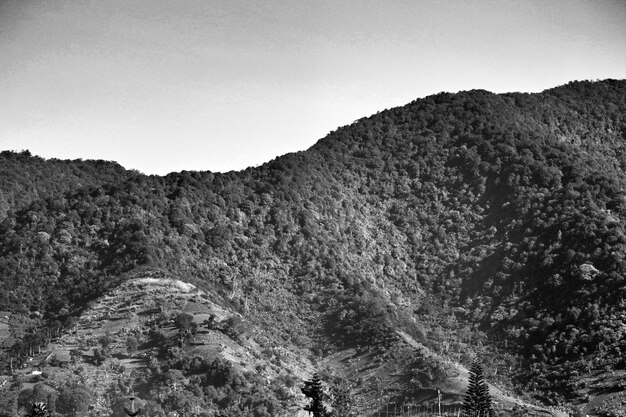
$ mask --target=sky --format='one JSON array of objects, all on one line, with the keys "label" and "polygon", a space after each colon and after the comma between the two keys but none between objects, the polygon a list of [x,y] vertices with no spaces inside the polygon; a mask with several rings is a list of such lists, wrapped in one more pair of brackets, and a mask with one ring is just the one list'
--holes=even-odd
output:
[{"label": "sky", "polygon": [[230,0],[0,0],[0,150],[26,150],[46,158],[115,160],[127,168],[158,175],[184,170],[223,172],[257,166],[283,154],[306,149],[338,127],[387,108],[403,105],[417,98],[444,91],[483,89],[495,92],[537,92],[578,79],[626,78],[626,1],[622,0],[384,0],[274,0],[252,1]]}]

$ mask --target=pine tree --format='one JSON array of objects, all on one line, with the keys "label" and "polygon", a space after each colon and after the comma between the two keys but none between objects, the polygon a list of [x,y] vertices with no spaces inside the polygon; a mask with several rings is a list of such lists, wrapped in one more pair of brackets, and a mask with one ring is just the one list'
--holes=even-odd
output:
[{"label": "pine tree", "polygon": [[318,374],[314,373],[312,379],[304,382],[305,386],[301,390],[306,397],[311,399],[310,403],[304,407],[304,410],[313,414],[313,417],[327,417],[329,414],[323,403],[325,396],[320,378]]},{"label": "pine tree", "polygon": [[472,364],[469,373],[469,383],[465,397],[463,407],[463,417],[489,417],[493,416],[493,412],[489,390],[487,383],[484,380],[482,367],[479,361],[475,360]]}]

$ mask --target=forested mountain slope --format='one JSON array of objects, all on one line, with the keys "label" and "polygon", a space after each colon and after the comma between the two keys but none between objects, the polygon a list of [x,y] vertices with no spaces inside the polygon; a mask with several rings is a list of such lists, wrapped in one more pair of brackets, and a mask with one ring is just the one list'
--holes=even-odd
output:
[{"label": "forested mountain slope", "polygon": [[67,161],[53,159],[47,160],[37,157],[33,157],[29,151],[1,151],[0,156],[0,220],[5,218],[8,210],[17,210],[34,201],[88,186],[122,181],[136,175],[136,173],[124,170],[119,164],[100,160],[96,161],[92,160],[85,161],[81,160]]},{"label": "forested mountain slope", "polygon": [[[596,371],[624,368],[626,310],[624,273],[626,202],[626,82],[609,80],[600,82],[576,82],[537,94],[494,94],[480,90],[431,96],[363,119],[330,133],[308,151],[282,156],[260,167],[231,173],[181,172],[157,178],[127,173],[110,164],[109,174],[91,177],[83,187],[47,184],[42,188],[55,190],[27,205],[14,203],[0,227],[0,281],[0,309],[13,312],[40,311],[44,321],[67,321],[81,312],[90,301],[119,284],[127,272],[141,266],[165,270],[182,280],[217,292],[252,325],[266,330],[270,343],[311,348],[312,356],[323,357],[342,348],[372,346],[382,349],[396,342],[395,330],[406,332],[441,355],[468,362],[470,355],[490,353],[489,372],[546,402],[580,402],[587,394],[581,380]],[[3,196],[14,192],[33,158],[9,156],[15,162],[1,180]],[[75,165],[64,163],[51,169],[55,172]]]}]

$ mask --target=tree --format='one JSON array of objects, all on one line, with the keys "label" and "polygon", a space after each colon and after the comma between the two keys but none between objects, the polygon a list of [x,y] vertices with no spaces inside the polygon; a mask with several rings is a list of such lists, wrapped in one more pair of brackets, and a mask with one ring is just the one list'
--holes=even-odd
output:
[{"label": "tree", "polygon": [[103,350],[107,352],[108,352],[111,346],[115,341],[109,334],[105,334],[105,335],[99,338],[99,342],[101,345]]},{"label": "tree", "polygon": [[134,354],[137,350],[139,345],[137,338],[133,336],[129,336],[126,341],[126,345],[128,354],[130,355]]},{"label": "tree", "polygon": [[187,313],[179,313],[176,317],[174,321],[176,326],[179,330],[181,332],[186,332],[191,330],[193,326],[193,316]]},{"label": "tree", "polygon": [[337,377],[335,383],[331,386],[333,412],[331,413],[332,417],[352,417],[357,415],[354,409],[351,393],[351,385],[345,380],[338,378]]},{"label": "tree", "polygon": [[[17,400],[18,409],[23,407],[27,411],[31,406],[33,411],[32,415],[37,417],[48,414],[36,414],[35,411],[41,412],[45,409],[46,413],[55,411],[55,405],[57,397],[56,392],[52,387],[41,382],[36,384],[31,388],[26,388],[19,393]],[[46,406],[43,409],[42,406]]]},{"label": "tree", "polygon": [[196,334],[197,327],[193,320],[193,316],[187,313],[181,313],[176,316],[175,320],[175,324],[179,331],[179,338],[181,347],[183,347],[186,341],[187,341]]},{"label": "tree", "polygon": [[9,391],[4,391],[0,397],[0,417],[14,417],[17,413],[17,396],[13,390]]},{"label": "tree", "polygon": [[92,394],[84,385],[72,388],[66,387],[61,390],[57,403],[57,411],[62,414],[70,416],[83,416],[88,410],[89,406],[92,402]]},{"label": "tree", "polygon": [[494,415],[488,386],[483,377],[483,371],[480,363],[477,358],[472,364],[469,373],[469,382],[464,401],[462,413],[463,417],[490,417]]},{"label": "tree", "polygon": [[32,404],[32,408],[31,413],[25,417],[48,417],[49,415],[46,404],[42,402],[37,402]]},{"label": "tree", "polygon": [[70,353],[71,362],[74,364],[78,363],[81,358],[82,354],[80,349],[71,349],[69,353]]},{"label": "tree", "polygon": [[209,330],[214,330],[216,327],[216,316],[213,314],[211,314],[208,319],[204,320],[201,324]]},{"label": "tree", "polygon": [[304,410],[313,414],[313,417],[327,417],[329,414],[323,403],[326,396],[323,390],[322,384],[318,374],[314,373],[312,379],[304,382],[305,386],[301,390],[306,397],[311,399],[310,403],[304,407]]},{"label": "tree", "polygon": [[98,366],[102,365],[110,355],[104,348],[97,348],[97,347],[93,349],[93,354],[92,358],[94,363]]},{"label": "tree", "polygon": [[245,331],[245,326],[243,321],[239,315],[233,315],[224,321],[223,329],[226,334],[233,339],[238,340]]}]

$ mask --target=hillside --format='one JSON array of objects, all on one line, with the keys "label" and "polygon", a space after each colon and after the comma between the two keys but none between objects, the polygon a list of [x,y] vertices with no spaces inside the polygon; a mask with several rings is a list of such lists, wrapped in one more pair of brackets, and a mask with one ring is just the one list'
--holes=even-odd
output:
[{"label": "hillside", "polygon": [[37,200],[44,199],[54,195],[76,190],[91,185],[95,186],[107,183],[113,183],[123,181],[136,175],[136,173],[126,170],[117,163],[104,161],[83,160],[65,161],[55,159],[47,160],[34,156],[28,151],[1,151],[0,156],[0,221],[6,217],[8,210],[18,210]]},{"label": "hillside", "polygon": [[[32,335],[71,330],[76,321],[139,270],[163,271],[172,278],[195,286],[232,315],[239,314],[247,327],[242,334],[267,347],[262,361],[272,361],[277,349],[305,358],[310,366],[350,375],[352,371],[333,360],[354,352],[371,366],[381,364],[380,381],[397,364],[399,373],[425,367],[428,375],[401,380],[394,389],[394,399],[409,404],[418,395],[410,390],[421,383],[425,389],[447,384],[439,376],[446,361],[468,365],[474,355],[483,357],[488,379],[509,391],[547,405],[577,406],[589,414],[621,415],[623,334],[626,324],[624,293],[625,215],[626,81],[607,80],[600,82],[577,82],[535,94],[494,94],[480,90],[431,96],[377,114],[336,130],[305,152],[282,156],[260,167],[224,174],[185,171],[158,178],[125,172],[88,181],[82,186],[58,186],[53,193],[26,199],[8,209],[0,227],[0,279],[6,291],[0,294],[0,311],[11,311],[11,336],[25,346],[41,343]],[[437,356],[433,363],[406,364],[406,357],[391,354],[406,344],[403,334]],[[33,157],[22,154],[0,185],[4,195],[14,191]],[[351,382],[358,402],[367,402],[375,391],[362,388],[366,378],[359,374]],[[146,393],[152,402],[169,411],[157,393]]]}]

